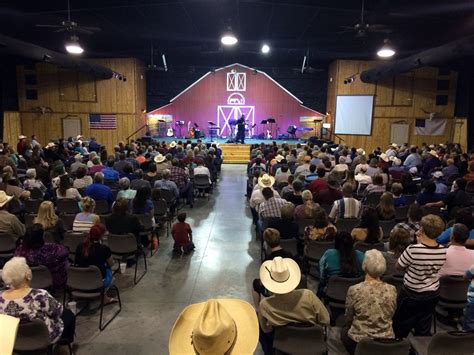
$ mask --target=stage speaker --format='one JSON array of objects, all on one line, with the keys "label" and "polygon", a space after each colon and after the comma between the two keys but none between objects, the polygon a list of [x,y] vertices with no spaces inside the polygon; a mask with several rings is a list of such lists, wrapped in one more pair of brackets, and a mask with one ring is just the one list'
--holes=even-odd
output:
[{"label": "stage speaker", "polygon": [[295,134],[296,130],[296,126],[294,125],[292,125],[288,127],[287,132],[292,135]]}]

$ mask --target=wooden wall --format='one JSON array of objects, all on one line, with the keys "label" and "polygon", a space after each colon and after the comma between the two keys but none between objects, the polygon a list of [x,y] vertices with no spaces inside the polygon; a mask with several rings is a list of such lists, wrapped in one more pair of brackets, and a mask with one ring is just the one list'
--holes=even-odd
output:
[{"label": "wooden wall", "polygon": [[15,112],[5,111],[3,114],[3,130],[4,134],[3,138],[3,142],[8,142],[12,147],[16,148],[16,144],[18,140],[18,136],[23,133],[22,131],[19,112]]},{"label": "wooden wall", "polygon": [[[373,116],[372,131],[371,136],[340,135],[346,144],[371,150],[379,146],[383,148],[389,144],[392,123],[403,121],[410,124],[409,144],[419,145],[423,142],[432,143],[442,143],[453,140],[455,128],[454,112],[457,82],[457,72],[439,73],[437,68],[425,67],[399,76],[384,79],[375,84],[366,84],[361,81],[358,74],[367,69],[380,65],[380,62],[339,60],[331,63],[329,70],[327,105],[327,110],[330,114],[327,120],[334,127],[336,100],[337,95],[357,95],[362,94],[375,95],[375,104]],[[427,114],[423,113],[422,109],[432,112],[443,112],[436,117],[449,119],[444,136],[422,136],[414,135],[415,118],[428,118]],[[444,106],[436,106],[436,97],[439,93],[448,95],[448,103]],[[437,86],[437,80],[449,80],[449,89],[440,91]],[[344,84],[344,79],[356,74],[356,80],[350,84]]]},{"label": "wooden wall", "polygon": [[[62,137],[62,118],[68,117],[81,119],[82,134],[87,138],[93,136],[110,150],[118,141],[122,141],[145,123],[145,115],[141,112],[146,106],[146,95],[144,66],[137,60],[133,58],[121,59],[98,59],[92,61],[103,65],[127,77],[127,81],[121,81],[113,78],[109,80],[97,80],[86,74],[61,69],[54,65],[43,63],[37,63],[34,68],[17,67],[17,73],[19,108],[19,114],[22,134],[28,136],[35,134],[43,145],[51,139]],[[117,117],[117,130],[91,130],[88,126],[88,113],[115,113]],[[28,99],[26,93],[30,89],[37,91],[37,99]],[[46,113],[41,113],[39,107],[46,107]],[[30,80],[33,76],[36,82]],[[9,136],[6,130],[5,136]]]}]

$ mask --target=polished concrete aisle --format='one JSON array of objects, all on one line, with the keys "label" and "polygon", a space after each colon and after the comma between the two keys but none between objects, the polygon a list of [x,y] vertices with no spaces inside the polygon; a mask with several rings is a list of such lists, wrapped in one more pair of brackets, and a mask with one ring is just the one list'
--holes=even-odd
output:
[{"label": "polished concrete aisle", "polygon": [[[78,354],[167,354],[168,337],[175,320],[183,308],[192,303],[200,302],[210,298],[234,297],[251,301],[251,282],[258,274],[259,264],[259,245],[253,238],[250,212],[244,195],[246,183],[245,165],[223,165],[220,182],[209,199],[199,198],[193,209],[184,209],[188,214],[188,222],[192,227],[196,249],[193,254],[176,258],[171,255],[172,239],[161,236],[160,249],[149,261],[148,272],[138,285],[133,286],[133,269],[128,269],[124,275],[117,274],[116,283],[121,291],[123,307],[119,316],[102,332],[98,332],[98,312],[89,316],[80,315],[77,319],[77,332]],[[108,316],[115,306],[109,306],[105,316]]]}]

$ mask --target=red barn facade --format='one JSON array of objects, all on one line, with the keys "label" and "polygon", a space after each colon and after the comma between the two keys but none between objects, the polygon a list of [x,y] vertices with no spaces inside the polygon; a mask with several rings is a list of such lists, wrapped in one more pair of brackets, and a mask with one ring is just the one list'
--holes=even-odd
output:
[{"label": "red barn facade", "polygon": [[[169,104],[149,112],[148,116],[151,127],[158,119],[167,118],[172,120],[169,124],[174,126],[175,121],[185,121],[183,132],[196,123],[201,130],[207,132],[210,121],[220,128],[219,135],[225,137],[230,135],[230,122],[237,119],[243,114],[246,118],[249,125],[249,136],[270,130],[274,137],[279,134],[285,133],[290,125],[301,126],[304,120],[308,121],[324,115],[303,105],[301,101],[268,75],[264,72],[239,64],[233,64],[207,73],[171,100]],[[273,126],[262,126],[260,122],[269,118],[274,118],[276,122]]]}]

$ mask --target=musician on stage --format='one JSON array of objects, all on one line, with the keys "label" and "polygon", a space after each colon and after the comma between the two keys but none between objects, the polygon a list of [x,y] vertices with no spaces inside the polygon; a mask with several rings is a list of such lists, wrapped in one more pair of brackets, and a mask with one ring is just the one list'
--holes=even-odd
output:
[{"label": "musician on stage", "polygon": [[245,134],[245,128],[246,124],[245,117],[243,114],[237,121],[237,130],[236,143],[240,143],[244,144]]}]

